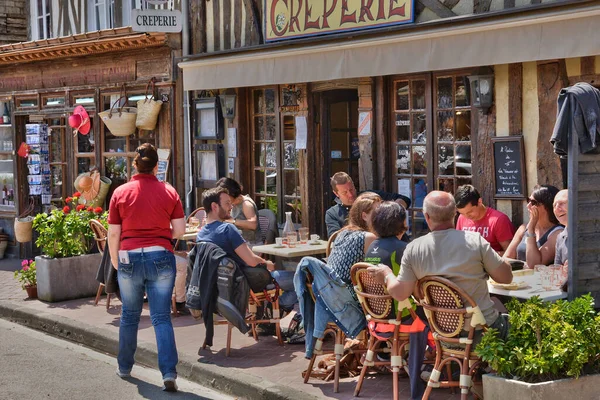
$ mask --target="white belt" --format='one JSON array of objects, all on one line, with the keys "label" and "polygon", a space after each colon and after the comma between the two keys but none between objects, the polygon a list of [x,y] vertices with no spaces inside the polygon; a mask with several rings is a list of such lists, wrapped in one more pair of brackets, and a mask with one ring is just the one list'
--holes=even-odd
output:
[{"label": "white belt", "polygon": [[167,251],[164,247],[160,246],[150,246],[148,247],[138,248],[130,250],[128,250],[128,252],[135,253],[149,252],[162,251]]}]

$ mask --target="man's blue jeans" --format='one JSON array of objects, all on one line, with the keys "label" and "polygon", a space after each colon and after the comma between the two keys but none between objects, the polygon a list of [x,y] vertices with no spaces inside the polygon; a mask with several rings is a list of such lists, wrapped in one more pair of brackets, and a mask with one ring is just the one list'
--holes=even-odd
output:
[{"label": "man's blue jeans", "polygon": [[271,272],[272,277],[276,280],[279,286],[283,291],[283,292],[279,298],[279,303],[281,307],[287,311],[291,310],[298,301],[293,282],[295,271],[276,270]]},{"label": "man's blue jeans", "polygon": [[164,378],[177,378],[176,367],[178,359],[173,327],[171,321],[170,310],[176,272],[175,256],[170,252],[165,250],[148,252],[128,252],[130,264],[123,264],[119,261],[118,280],[122,305],[122,312],[120,321],[119,338],[118,366],[121,372],[130,372],[134,364],[134,356],[137,346],[138,327],[143,306],[145,292],[148,298],[151,319],[155,332],[157,344],[159,369]]}]

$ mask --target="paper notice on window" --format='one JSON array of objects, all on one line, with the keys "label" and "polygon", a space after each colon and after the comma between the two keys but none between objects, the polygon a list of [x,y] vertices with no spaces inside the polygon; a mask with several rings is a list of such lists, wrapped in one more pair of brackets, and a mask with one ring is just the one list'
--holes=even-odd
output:
[{"label": "paper notice on window", "polygon": [[296,150],[305,149],[307,148],[307,122],[305,116],[295,116],[296,139]]},{"label": "paper notice on window", "polygon": [[410,179],[398,179],[398,194],[402,194],[402,195],[406,196],[412,200],[410,183]]},{"label": "paper notice on window", "polygon": [[233,158],[237,157],[237,133],[236,128],[228,128],[227,131],[227,145],[228,157]]}]

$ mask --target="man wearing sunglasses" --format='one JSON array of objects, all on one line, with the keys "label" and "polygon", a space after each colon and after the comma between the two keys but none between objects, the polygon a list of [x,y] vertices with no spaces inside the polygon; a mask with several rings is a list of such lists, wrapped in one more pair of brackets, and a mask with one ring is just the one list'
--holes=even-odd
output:
[{"label": "man wearing sunglasses", "polygon": [[476,188],[471,185],[462,185],[457,190],[454,196],[457,209],[460,215],[457,221],[456,229],[461,230],[478,232],[491,246],[499,255],[503,255],[513,238],[515,230],[508,216],[499,211],[484,205],[480,195]]}]

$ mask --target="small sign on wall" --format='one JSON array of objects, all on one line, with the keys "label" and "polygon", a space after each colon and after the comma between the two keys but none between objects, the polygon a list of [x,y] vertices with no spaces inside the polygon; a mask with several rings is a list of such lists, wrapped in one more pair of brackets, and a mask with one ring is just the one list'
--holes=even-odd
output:
[{"label": "small sign on wall", "polygon": [[371,113],[372,112],[369,111],[365,112],[360,112],[359,115],[359,123],[358,132],[359,136],[367,136],[371,134]]},{"label": "small sign on wall", "polygon": [[166,181],[167,174],[170,156],[170,149],[162,149],[158,148],[157,153],[159,158],[158,165],[158,170],[156,176],[159,181]]},{"label": "small sign on wall", "polygon": [[182,31],[182,11],[176,10],[171,11],[167,10],[147,9],[149,10],[132,9],[131,24],[132,30],[136,32],[163,32],[178,33]]}]

